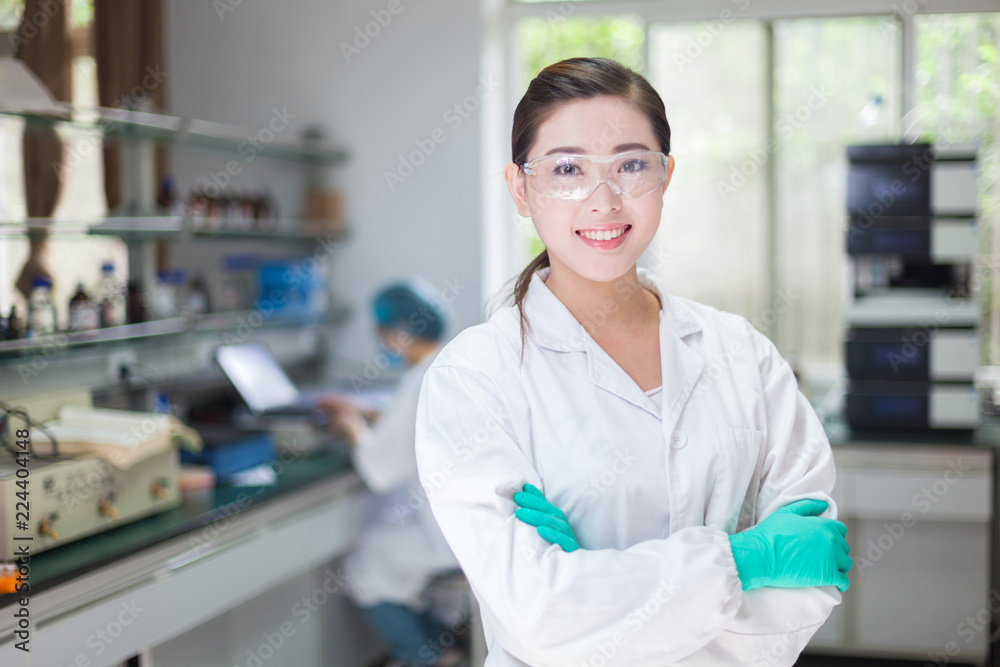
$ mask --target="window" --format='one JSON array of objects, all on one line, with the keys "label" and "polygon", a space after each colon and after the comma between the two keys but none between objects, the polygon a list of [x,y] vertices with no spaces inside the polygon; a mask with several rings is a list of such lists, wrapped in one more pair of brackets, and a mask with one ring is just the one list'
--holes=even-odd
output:
[{"label": "window", "polygon": [[[766,142],[765,32],[759,22],[743,21],[726,26],[725,38],[702,48],[698,41],[705,27],[698,23],[658,23],[650,27],[650,80],[663,99],[671,129],[671,149],[676,161],[675,172],[665,198],[661,225],[654,240],[649,267],[663,277],[669,291],[753,318],[766,303],[765,235],[766,231],[766,180],[759,165],[751,159]],[[750,161],[745,175],[739,173],[746,159]]]},{"label": "window", "polygon": [[837,376],[843,369],[843,332],[842,303],[845,269],[844,232],[847,217],[846,196],[847,164],[845,147],[850,144],[899,141],[901,31],[892,16],[859,18],[786,20],[774,22],[774,132],[778,142],[774,152],[775,196],[774,260],[775,286],[774,303],[785,311],[775,319],[771,335],[783,353],[813,375]]},{"label": "window", "polygon": [[1000,180],[1000,145],[997,141],[998,107],[1000,103],[1000,14],[918,16],[915,21],[917,50],[916,78],[916,109],[911,115],[911,133],[938,145],[977,144],[980,171],[979,226],[983,256],[977,270],[978,282],[984,315],[981,331],[983,340],[983,364],[1000,365],[1000,235],[996,233],[1000,210],[997,185]]},{"label": "window", "polygon": [[[59,201],[53,214],[54,229],[67,224],[77,229],[82,223],[97,221],[107,214],[104,194],[101,134],[97,131],[61,127],[58,131],[66,153],[79,163],[67,171]],[[98,282],[102,262],[112,260],[120,276],[127,271],[127,251],[124,243],[118,238],[61,234],[54,230],[48,245],[48,265],[53,274],[53,296],[61,326],[68,320],[68,304],[79,281],[89,288]],[[17,221],[26,218],[21,138],[24,122],[8,115],[0,119],[0,197],[0,221]],[[93,16],[93,0],[73,0],[74,51],[73,68],[73,104],[82,107],[97,107],[97,81],[95,59],[87,50],[89,42],[84,35],[90,28]],[[0,313],[6,316],[15,303],[22,318],[26,312],[25,301],[12,285],[28,254],[27,239],[0,236]],[[23,8],[23,0],[0,0],[0,31],[16,30]]]}]

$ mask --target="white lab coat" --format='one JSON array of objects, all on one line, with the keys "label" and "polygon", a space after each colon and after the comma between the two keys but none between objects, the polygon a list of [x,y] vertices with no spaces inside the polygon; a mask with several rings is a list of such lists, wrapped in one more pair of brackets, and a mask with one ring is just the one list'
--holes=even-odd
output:
[{"label": "white lab coat", "polygon": [[[434,513],[481,606],[490,667],[664,667],[672,665],[790,665],[842,597],[836,587],[742,591],[727,535],[753,525],[780,507],[800,498],[820,498],[831,504],[824,516],[837,517],[830,493],[836,477],[830,447],[815,412],[799,392],[791,369],[768,340],[741,317],[665,293],[662,281],[649,270],[639,269],[640,282],[661,297],[660,350],[663,383],[661,408],[597,344],[545,284],[550,268],[533,275],[524,305],[531,328],[521,367],[518,311],[512,305],[499,310],[485,323],[467,329],[446,345],[424,376],[417,412],[417,456],[420,475]],[[569,554],[539,537],[533,527],[515,519],[512,494],[531,482],[565,512],[582,548]]]},{"label": "white lab coat", "polygon": [[391,404],[378,421],[375,427],[360,438],[353,454],[354,467],[369,489],[380,495],[377,514],[365,530],[358,545],[344,560],[345,588],[355,602],[365,607],[388,601],[421,609],[429,602],[421,596],[429,581],[436,575],[456,570],[459,566],[432,514],[419,481],[415,453],[415,414],[423,375],[434,359],[436,350],[407,370],[402,376]]}]

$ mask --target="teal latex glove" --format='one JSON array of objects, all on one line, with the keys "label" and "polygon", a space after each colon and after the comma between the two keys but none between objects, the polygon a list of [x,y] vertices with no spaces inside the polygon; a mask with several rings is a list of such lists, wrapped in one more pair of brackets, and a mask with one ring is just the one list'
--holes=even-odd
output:
[{"label": "teal latex glove", "polygon": [[849,584],[847,573],[853,565],[846,539],[846,526],[841,522],[817,516],[827,509],[829,503],[814,499],[805,499],[790,504],[776,511],[754,527],[729,537],[743,590],[750,590],[766,586],[788,588],[834,585],[845,592]]},{"label": "teal latex glove", "polygon": [[565,552],[571,552],[579,548],[576,537],[564,513],[545,498],[542,492],[531,484],[524,484],[523,491],[514,494],[513,499],[520,507],[515,512],[516,518],[534,527],[542,538],[561,547]]}]

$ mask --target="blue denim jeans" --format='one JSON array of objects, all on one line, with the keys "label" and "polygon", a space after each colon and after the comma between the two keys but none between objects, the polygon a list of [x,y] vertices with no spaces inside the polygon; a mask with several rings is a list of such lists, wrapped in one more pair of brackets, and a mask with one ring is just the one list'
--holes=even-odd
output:
[{"label": "blue denim jeans", "polygon": [[440,657],[440,649],[438,641],[445,629],[443,625],[431,616],[430,612],[418,612],[408,607],[390,603],[380,604],[362,609],[367,622],[388,648],[395,659],[415,667],[427,667],[434,664]]}]

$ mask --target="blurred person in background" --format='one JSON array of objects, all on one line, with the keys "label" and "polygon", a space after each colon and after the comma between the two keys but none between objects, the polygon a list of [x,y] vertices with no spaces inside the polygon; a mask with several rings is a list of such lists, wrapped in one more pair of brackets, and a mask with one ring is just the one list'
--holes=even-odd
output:
[{"label": "blurred person in background", "polygon": [[367,621],[392,653],[392,667],[415,666],[455,667],[466,664],[464,652],[455,647],[454,628],[445,625],[448,619],[436,618],[427,588],[433,578],[460,569],[430,510],[418,478],[415,450],[415,418],[422,377],[442,346],[447,322],[432,286],[421,280],[411,279],[384,287],[374,299],[373,306],[381,352],[388,360],[388,367],[405,368],[390,406],[381,414],[360,409],[354,402],[344,396],[326,395],[320,399],[320,406],[331,413],[331,427],[345,435],[356,470],[370,490],[379,495],[379,509],[355,548],[344,560],[347,593],[362,610]]}]

